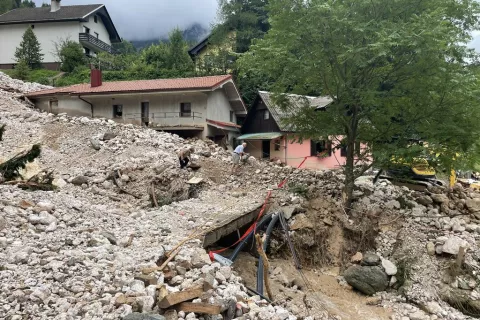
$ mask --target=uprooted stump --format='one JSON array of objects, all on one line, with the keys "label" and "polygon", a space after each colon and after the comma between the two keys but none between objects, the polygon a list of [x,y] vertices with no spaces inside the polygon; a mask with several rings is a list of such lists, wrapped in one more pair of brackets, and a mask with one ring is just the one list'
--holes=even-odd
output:
[{"label": "uprooted stump", "polygon": [[20,188],[26,190],[33,190],[50,191],[55,190],[55,186],[53,184],[54,177],[53,176],[54,170],[46,171],[48,170],[44,170],[26,180],[21,180],[9,181],[5,183],[7,184],[16,185]]},{"label": "uprooted stump", "polygon": [[39,144],[35,144],[29,151],[24,151],[16,155],[12,158],[1,164],[0,165],[0,173],[5,181],[11,181],[21,177],[20,170],[25,168],[27,163],[32,162],[39,156],[41,152],[41,148]]}]

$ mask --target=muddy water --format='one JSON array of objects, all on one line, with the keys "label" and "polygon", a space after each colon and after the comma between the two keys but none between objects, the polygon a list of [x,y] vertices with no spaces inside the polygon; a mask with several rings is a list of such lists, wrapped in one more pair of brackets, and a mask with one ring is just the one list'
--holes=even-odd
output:
[{"label": "muddy water", "polygon": [[[309,314],[310,316],[320,315],[324,310],[328,311],[330,316],[337,316],[344,320],[388,320],[393,312],[376,305],[370,305],[372,298],[363,295],[354,291],[349,287],[342,286],[337,282],[338,268],[332,268],[320,270],[304,270],[304,274],[309,284],[302,289],[302,291],[292,292],[284,287],[278,280],[271,280],[273,294],[277,300],[287,296],[291,303],[296,305],[300,310],[305,310],[305,300],[311,307]],[[256,288],[256,259],[246,253],[242,253],[234,264],[234,268],[242,277],[250,288]],[[272,271],[280,267],[287,279],[297,279],[296,281],[304,284],[300,275],[289,260],[276,259],[270,261]]]}]

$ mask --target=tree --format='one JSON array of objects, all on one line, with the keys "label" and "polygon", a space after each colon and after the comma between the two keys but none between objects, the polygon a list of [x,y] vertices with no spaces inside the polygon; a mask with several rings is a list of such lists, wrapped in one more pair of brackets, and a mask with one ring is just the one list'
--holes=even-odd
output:
[{"label": "tree", "polygon": [[15,55],[16,61],[24,60],[31,68],[39,68],[43,59],[43,55],[41,52],[40,44],[38,40],[31,27],[28,27],[23,36],[19,47],[16,48]]},{"label": "tree", "polygon": [[[351,207],[355,180],[373,165],[389,166],[393,157],[409,162],[423,154],[433,159],[432,164],[450,171],[455,154],[473,152],[480,141],[479,112],[479,78],[468,65],[476,60],[474,51],[466,48],[472,30],[478,28],[480,8],[475,0],[456,1],[444,0],[399,0],[393,1],[371,0],[270,0],[270,16],[271,28],[263,40],[259,40],[240,61],[242,72],[259,69],[275,81],[273,88],[277,95],[276,99],[291,116],[287,122],[296,128],[300,139],[339,136],[338,146],[346,148],[344,203],[347,208]],[[283,92],[312,93],[330,96],[334,102],[321,112],[308,107],[296,112],[286,102]],[[360,142],[365,144],[364,150],[354,148]]]},{"label": "tree", "polygon": [[42,6],[40,7],[49,7],[52,6],[48,3],[42,3]]},{"label": "tree", "polygon": [[267,11],[268,0],[219,0],[219,11],[222,22],[214,28],[211,39],[212,43],[216,44],[224,39],[229,33],[233,31],[236,37],[236,46],[235,51],[238,53],[246,52],[249,48],[252,40],[262,38],[264,34],[268,31],[269,25]]},{"label": "tree", "polygon": [[16,65],[12,76],[16,79],[22,80],[24,81],[28,79],[30,73],[30,69],[28,63],[24,60],[20,60],[18,64]]},{"label": "tree", "polygon": [[183,37],[183,33],[180,29],[176,28],[169,34],[169,41],[167,47],[167,58],[166,62],[167,64],[167,68],[181,72],[193,71],[193,63],[188,53],[188,46],[186,42]]},{"label": "tree", "polygon": [[122,40],[120,43],[115,43],[112,45],[115,50],[120,54],[132,54],[136,52],[136,48],[134,46],[130,41],[123,39]]},{"label": "tree", "polygon": [[59,51],[58,56],[60,60],[61,64],[61,70],[65,72],[73,72],[77,67],[82,66],[86,64],[86,57],[83,50],[82,46],[78,43],[68,39],[61,42]]}]

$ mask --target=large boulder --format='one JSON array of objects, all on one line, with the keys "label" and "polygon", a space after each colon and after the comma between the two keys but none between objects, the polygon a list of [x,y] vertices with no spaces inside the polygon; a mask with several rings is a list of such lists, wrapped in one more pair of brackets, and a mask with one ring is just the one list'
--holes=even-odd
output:
[{"label": "large boulder", "polygon": [[389,283],[387,275],[381,267],[377,266],[362,266],[354,265],[346,270],[344,273],[344,277],[348,284],[354,288],[365,294],[369,295],[373,295],[377,292],[383,291],[387,288]]}]

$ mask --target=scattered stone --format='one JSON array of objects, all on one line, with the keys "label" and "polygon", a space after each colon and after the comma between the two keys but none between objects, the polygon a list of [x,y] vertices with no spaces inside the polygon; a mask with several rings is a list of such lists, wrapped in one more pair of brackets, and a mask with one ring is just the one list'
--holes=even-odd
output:
[{"label": "scattered stone", "polygon": [[443,253],[447,253],[453,255],[457,255],[459,251],[460,247],[468,247],[468,242],[456,236],[450,236],[445,242],[442,247],[442,251]]},{"label": "scattered stone", "polygon": [[357,252],[354,256],[351,257],[351,262],[354,263],[359,263],[361,262],[363,258],[363,254],[361,252]]},{"label": "scattered stone", "polygon": [[381,261],[380,257],[379,256],[375,254],[368,253],[364,255],[363,256],[363,260],[362,258],[361,265],[364,266],[376,266],[380,265]]},{"label": "scattered stone", "polygon": [[396,275],[397,271],[397,267],[390,261],[386,259],[382,259],[381,262],[382,265],[384,269],[386,274],[390,276]]},{"label": "scattered stone", "polygon": [[71,183],[75,185],[80,186],[84,184],[88,184],[89,180],[88,177],[82,176],[78,176],[73,179],[72,179]]}]

